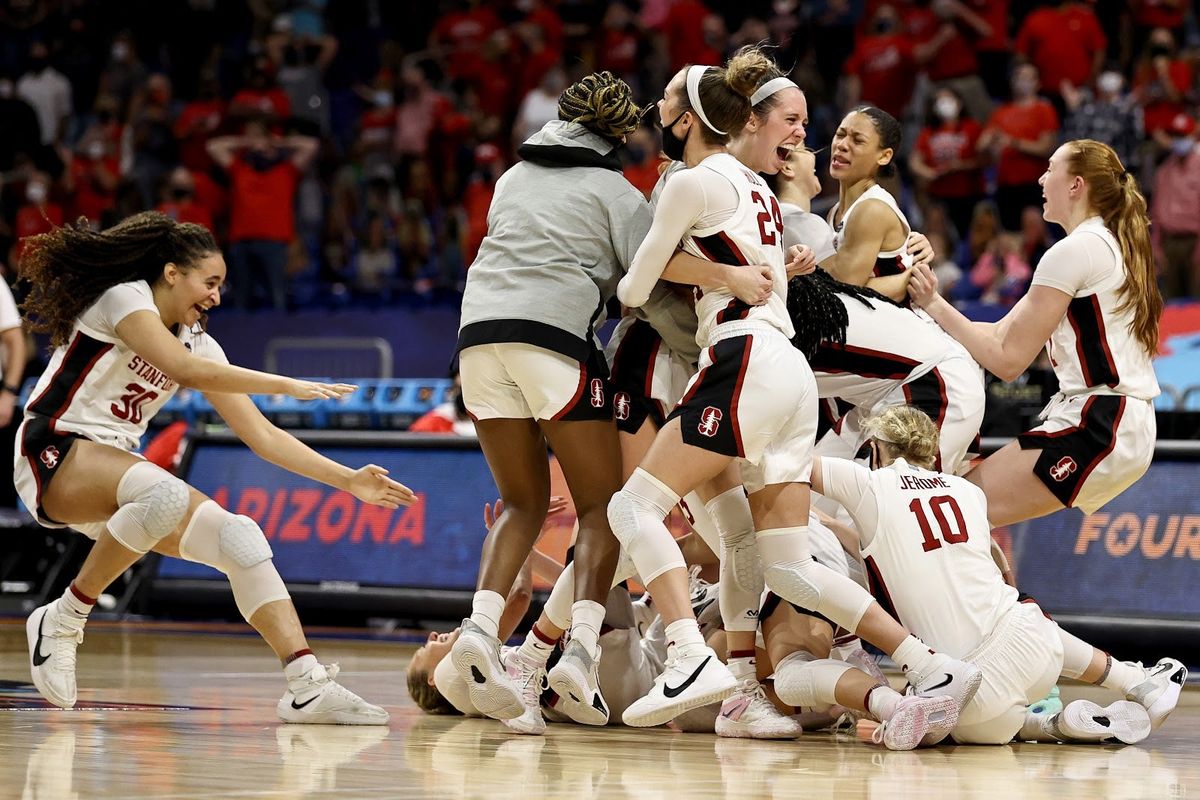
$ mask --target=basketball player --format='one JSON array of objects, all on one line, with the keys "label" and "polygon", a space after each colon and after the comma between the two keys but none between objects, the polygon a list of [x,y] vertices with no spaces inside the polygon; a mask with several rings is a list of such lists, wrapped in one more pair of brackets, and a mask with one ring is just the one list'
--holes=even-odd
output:
[{"label": "basketball player", "polygon": [[677,172],[665,186],[652,226],[617,294],[628,307],[643,304],[680,242],[695,255],[726,263],[765,263],[773,267],[775,291],[765,305],[752,307],[721,291],[706,292],[698,301],[698,341],[707,348],[686,394],[656,438],[645,460],[609,505],[614,532],[646,581],[666,624],[672,655],[652,691],[623,714],[627,725],[660,725],[685,710],[728,697],[738,682],[703,641],[688,603],[683,561],[662,520],[681,495],[721,472],[736,456],[748,462],[742,466],[768,585],[786,598],[813,607],[887,646],[923,689],[933,669],[945,667],[954,674],[952,691],[965,701],[979,675],[973,668],[932,652],[883,613],[862,588],[814,563],[806,553],[805,526],[808,518],[807,471],[816,421],[815,394],[807,365],[787,340],[792,333],[784,304],[784,265],[777,202],[761,179],[724,151],[728,133],[744,127],[765,57],[733,58],[726,69],[694,66],[674,76],[659,104],[666,141],[682,142],[682,159],[691,169]]},{"label": "basketball player", "polygon": [[389,714],[335,683],[336,668],[319,665],[308,644],[263,532],[250,517],[232,514],[168,472],[132,454],[151,420],[181,385],[201,390],[235,433],[259,455],[288,470],[352,493],[363,501],[393,509],[414,502],[414,494],[373,464],[354,471],[323,457],[267,421],[244,393],[285,394],[302,400],[344,396],[356,387],[296,380],[231,366],[205,327],[206,313],[219,303],[227,268],[208,229],[149,212],[135,215],[101,234],[70,225],[33,238],[23,265],[32,290],[24,308],[32,329],[50,334],[55,350],[26,407],[14,467],[17,492],[41,526],[74,527],[96,541],[77,576],[62,597],[33,611],[26,624],[34,685],[47,700],[64,709],[76,704],[76,653],[89,612],[108,585],[149,551],[212,566],[227,575],[239,610],[282,660],[288,687],[276,710],[283,721],[306,723],[385,724]]},{"label": "basketball player", "polygon": [[1016,589],[1006,584],[992,558],[986,496],[973,482],[930,469],[938,449],[936,427],[926,414],[909,406],[897,406],[867,420],[872,470],[845,459],[815,457],[812,488],[844,504],[859,531],[861,551],[876,594],[892,606],[900,619],[941,650],[980,666],[984,681],[971,703],[962,712],[952,737],[959,743],[1004,744],[1015,738],[1072,741],[1140,741],[1174,709],[1187,670],[1178,661],[1164,659],[1170,666],[1153,674],[1135,664],[1111,664],[1101,685],[1121,692],[1128,698],[1104,708],[1088,701],[1074,701],[1056,715],[1028,715],[1026,706],[1045,696],[1061,674],[1076,678],[1092,663],[1094,650],[1079,651],[1033,601],[1020,602]]}]

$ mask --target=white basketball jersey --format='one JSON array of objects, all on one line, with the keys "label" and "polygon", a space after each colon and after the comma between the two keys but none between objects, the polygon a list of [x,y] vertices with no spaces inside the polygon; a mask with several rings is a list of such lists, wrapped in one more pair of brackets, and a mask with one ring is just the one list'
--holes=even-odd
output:
[{"label": "white basketball jersey", "polygon": [[778,202],[761,177],[727,153],[719,153],[708,157],[692,169],[711,171],[726,178],[735,188],[739,197],[738,208],[728,220],[713,228],[693,228],[680,244],[687,253],[718,263],[732,265],[765,265],[771,268],[774,291],[767,303],[753,308],[739,300],[726,289],[698,290],[696,310],[699,322],[697,340],[701,347],[710,346],[716,325],[742,320],[756,320],[772,325],[791,338],[794,332],[786,307],[787,278],[785,269],[782,214]]},{"label": "white basketball jersey", "polygon": [[[79,434],[93,440],[130,450],[138,446],[151,418],[168,402],[179,386],[163,372],[133,352],[117,335],[116,325],[130,313],[144,310],[158,314],[149,285],[143,280],[111,286],[77,319],[69,344],[55,349],[49,364],[38,381],[25,408],[26,416],[39,415],[50,419],[54,430]],[[229,363],[217,342],[197,327],[178,331],[178,338],[196,355],[224,363]]]},{"label": "white basketball jersey", "polygon": [[[858,206],[867,200],[878,200],[889,206],[899,219],[903,227],[906,240],[911,228],[905,216],[890,193],[878,184],[873,184],[849,206],[839,220],[838,216],[839,204],[835,204],[828,213],[828,220],[834,229],[833,245],[835,250],[840,250],[844,241],[846,224]],[[879,251],[872,272],[873,278],[902,273],[910,267],[913,260],[907,251],[907,243],[905,240],[898,249]]]},{"label": "white basketball jersey", "polygon": [[[1086,237],[1102,242],[1108,252],[1092,257],[1077,258],[1075,248],[1054,246],[1044,255],[1032,281],[1062,289],[1073,296],[1066,314],[1052,334],[1046,347],[1062,392],[1069,396],[1097,389],[1144,399],[1152,399],[1160,393],[1150,356],[1131,334],[1129,327],[1134,315],[1132,310],[1118,311],[1121,301],[1120,291],[1126,282],[1126,270],[1118,243],[1099,217],[1093,217],[1080,224],[1067,238]],[[1060,274],[1072,274],[1071,287],[1061,285],[1054,279]],[[1064,253],[1070,253],[1075,262],[1068,265],[1058,264]]]},{"label": "white basketball jersey", "polygon": [[826,493],[846,506],[860,530],[875,530],[861,552],[878,601],[917,636],[937,650],[959,659],[973,651],[989,636],[1003,615],[1017,603],[1017,590],[1005,584],[991,556],[991,540],[984,492],[963,478],[917,468],[900,459],[887,467],[873,470],[843,460],[822,461]]}]

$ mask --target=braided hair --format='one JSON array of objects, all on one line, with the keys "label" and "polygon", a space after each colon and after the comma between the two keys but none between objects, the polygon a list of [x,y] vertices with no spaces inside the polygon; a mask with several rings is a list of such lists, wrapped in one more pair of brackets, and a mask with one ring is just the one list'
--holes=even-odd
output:
[{"label": "braided hair", "polygon": [[152,284],[162,276],[164,267],[169,261],[186,270],[208,255],[221,253],[211,233],[201,225],[176,222],[159,212],[144,212],[132,216],[100,233],[87,228],[85,219],[30,238],[22,260],[21,279],[29,282],[29,294],[22,306],[25,318],[33,331],[50,334],[52,346],[66,345],[76,320],[105,290],[117,284],[139,280]]},{"label": "braided hair", "polygon": [[637,129],[641,123],[642,109],[634,102],[632,90],[626,82],[605,71],[589,74],[563,91],[558,102],[558,116],[560,120],[579,123],[593,132],[612,140],[618,140]]},{"label": "braided hair", "polygon": [[802,352],[807,359],[811,359],[822,344],[845,345],[849,317],[846,308],[836,295],[850,297],[873,309],[872,301],[879,301],[898,306],[893,300],[871,289],[838,281],[823,269],[817,268],[814,272],[793,277],[789,283],[787,294],[787,308],[796,333],[792,340],[793,345]]}]

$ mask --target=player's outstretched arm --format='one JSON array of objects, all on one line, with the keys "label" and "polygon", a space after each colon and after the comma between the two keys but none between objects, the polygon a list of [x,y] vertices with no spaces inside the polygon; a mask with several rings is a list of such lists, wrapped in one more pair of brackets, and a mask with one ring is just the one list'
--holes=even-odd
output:
[{"label": "player's outstretched arm", "polygon": [[371,463],[358,469],[351,469],[320,454],[287,432],[275,426],[261,413],[250,398],[243,394],[206,393],[206,398],[234,432],[256,455],[289,471],[352,494],[364,502],[388,508],[411,505],[416,499],[415,494],[407,487],[388,477],[388,470]]}]

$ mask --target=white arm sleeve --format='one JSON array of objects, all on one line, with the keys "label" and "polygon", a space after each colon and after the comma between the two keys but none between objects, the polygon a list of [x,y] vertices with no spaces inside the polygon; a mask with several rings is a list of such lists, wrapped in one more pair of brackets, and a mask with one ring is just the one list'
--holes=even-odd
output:
[{"label": "white arm sleeve", "polygon": [[872,541],[878,522],[877,499],[871,479],[871,471],[860,464],[841,458],[821,457],[823,492],[826,496],[842,504],[853,519],[858,529],[861,544],[864,548]]},{"label": "white arm sleeve", "polygon": [[1085,293],[1109,275],[1116,265],[1112,252],[1100,236],[1081,233],[1068,236],[1054,245],[1043,255],[1032,278],[1032,284],[1047,286],[1061,291],[1073,297]]},{"label": "white arm sleeve", "polygon": [[95,338],[111,343],[116,343],[121,340],[116,331],[116,327],[126,316],[137,311],[148,311],[158,314],[150,289],[144,280],[114,285],[101,294],[99,298],[79,316],[78,323],[87,333]]},{"label": "white arm sleeve", "polygon": [[21,318],[10,289],[6,281],[0,280],[0,331],[21,327]]}]

